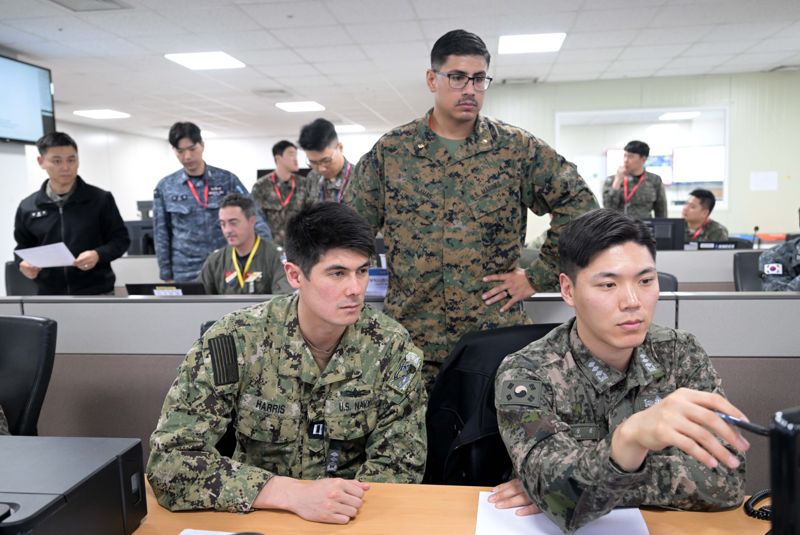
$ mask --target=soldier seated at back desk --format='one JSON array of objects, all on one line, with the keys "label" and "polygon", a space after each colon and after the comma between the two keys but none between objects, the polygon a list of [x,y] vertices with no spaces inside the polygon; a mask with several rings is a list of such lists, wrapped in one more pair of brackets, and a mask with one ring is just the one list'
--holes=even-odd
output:
[{"label": "soldier seated at back desk", "polygon": [[655,240],[644,223],[610,210],[598,210],[579,217],[566,226],[559,242],[561,295],[565,302],[574,308],[576,317],[504,360],[498,370],[495,384],[498,425],[519,479],[500,486],[490,500],[499,507],[524,506],[518,514],[544,513],[567,533],[619,506],[649,506],[706,511],[725,509],[742,503],[745,461],[742,454],[750,445],[714,411],[745,418],[723,395],[721,381],[706,353],[691,334],[651,323],[659,296],[655,257]]},{"label": "soldier seated at back desk", "polygon": [[[243,512],[258,509],[284,509],[312,521],[346,523],[358,513],[369,485],[364,481],[414,483],[422,480],[426,455],[425,413],[426,397],[421,378],[422,355],[403,326],[364,304],[370,258],[374,253],[374,238],[369,224],[348,207],[334,203],[323,203],[302,209],[287,225],[285,272],[297,295],[276,297],[267,302],[230,313],[213,325],[189,351],[169,392],[151,442],[148,476],[159,503],[172,510],[212,509]],[[234,410],[237,447],[231,458],[221,456],[214,447],[229,425]]]},{"label": "soldier seated at back desk", "polygon": [[759,260],[759,271],[762,277],[762,291],[800,291],[800,237],[776,246],[761,253]]},{"label": "soldier seated at back desk", "polygon": [[273,243],[263,239],[256,234],[257,212],[255,202],[252,198],[236,193],[230,193],[222,199],[219,205],[219,224],[228,245],[213,252],[205,262],[199,276],[207,294],[278,294],[289,293],[293,291],[286,278],[281,260],[281,253]]}]

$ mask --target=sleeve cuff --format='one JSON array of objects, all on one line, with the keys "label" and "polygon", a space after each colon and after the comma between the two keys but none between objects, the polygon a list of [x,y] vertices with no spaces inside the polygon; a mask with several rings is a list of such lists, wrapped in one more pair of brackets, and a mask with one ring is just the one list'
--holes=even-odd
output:
[{"label": "sleeve cuff", "polygon": [[275,475],[265,470],[245,464],[239,464],[234,475],[225,483],[217,500],[216,509],[232,512],[248,512],[252,510],[252,505],[262,488]]}]

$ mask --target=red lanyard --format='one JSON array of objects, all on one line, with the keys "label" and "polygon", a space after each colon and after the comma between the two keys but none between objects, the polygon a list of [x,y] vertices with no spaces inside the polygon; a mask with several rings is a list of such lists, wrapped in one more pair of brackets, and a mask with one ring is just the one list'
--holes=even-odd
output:
[{"label": "red lanyard", "polygon": [[207,177],[205,180],[204,192],[204,202],[201,202],[197,191],[195,187],[192,182],[191,178],[188,178],[187,181],[189,189],[199,205],[203,208],[208,208],[208,201],[209,189]]},{"label": "red lanyard", "polygon": [[296,184],[294,175],[291,175],[291,190],[284,201],[281,194],[279,188],[276,183],[276,174],[274,171],[272,174],[272,181],[275,193],[279,201],[282,208],[286,207],[290,201],[294,193]]},{"label": "red lanyard", "polygon": [[708,222],[708,218],[704,220],[704,221],[701,225],[694,233],[692,236],[692,240],[696,240],[697,238],[701,233]]},{"label": "red lanyard", "polygon": [[336,198],[336,202],[340,204],[345,189],[349,180],[349,176],[352,168],[352,164],[348,162],[343,181],[341,186],[337,194]]},{"label": "red lanyard", "polygon": [[624,203],[627,204],[633,196],[636,191],[642,183],[646,177],[646,173],[643,173],[639,178],[639,180],[630,193],[628,193],[628,181],[629,177],[627,175],[624,180]]}]

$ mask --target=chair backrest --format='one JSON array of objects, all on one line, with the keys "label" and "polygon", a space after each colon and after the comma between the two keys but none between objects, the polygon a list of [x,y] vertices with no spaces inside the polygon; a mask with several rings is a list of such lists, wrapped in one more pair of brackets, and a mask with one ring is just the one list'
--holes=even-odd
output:
[{"label": "chair backrest", "polygon": [[9,423],[9,429],[12,435],[38,435],[37,424],[51,375],[56,347],[57,325],[54,320],[28,316],[0,316],[0,395],[0,401]]},{"label": "chair backrest", "polygon": [[11,296],[34,295],[38,295],[38,287],[34,281],[26,277],[20,272],[19,267],[15,261],[7,261],[5,267],[5,279],[6,295]]},{"label": "chair backrest", "polygon": [[749,251],[747,252],[740,252],[734,253],[733,264],[735,291],[762,291],[762,280],[759,271],[759,257],[762,251]]},{"label": "chair backrest", "polygon": [[659,285],[659,290],[662,292],[678,292],[678,279],[673,275],[668,273],[662,272],[657,272],[657,274]]},{"label": "chair backrest", "polygon": [[494,402],[494,381],[497,368],[505,357],[544,336],[559,324],[539,324],[508,327],[470,333],[461,338],[443,364],[431,393],[426,418],[428,441],[428,452],[425,483],[493,486],[510,479],[513,472],[510,459],[499,433]]}]

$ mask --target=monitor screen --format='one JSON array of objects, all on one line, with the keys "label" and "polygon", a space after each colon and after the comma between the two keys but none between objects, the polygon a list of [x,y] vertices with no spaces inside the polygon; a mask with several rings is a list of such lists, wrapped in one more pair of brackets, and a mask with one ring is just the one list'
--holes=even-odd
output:
[{"label": "monitor screen", "polygon": [[683,218],[654,218],[652,219],[644,219],[643,222],[649,226],[656,241],[657,250],[684,250],[684,245],[685,229],[686,223]]},{"label": "monitor screen", "polygon": [[0,128],[0,140],[8,142],[34,143],[45,134],[55,130],[54,110],[50,70],[6,57],[0,55]]}]

